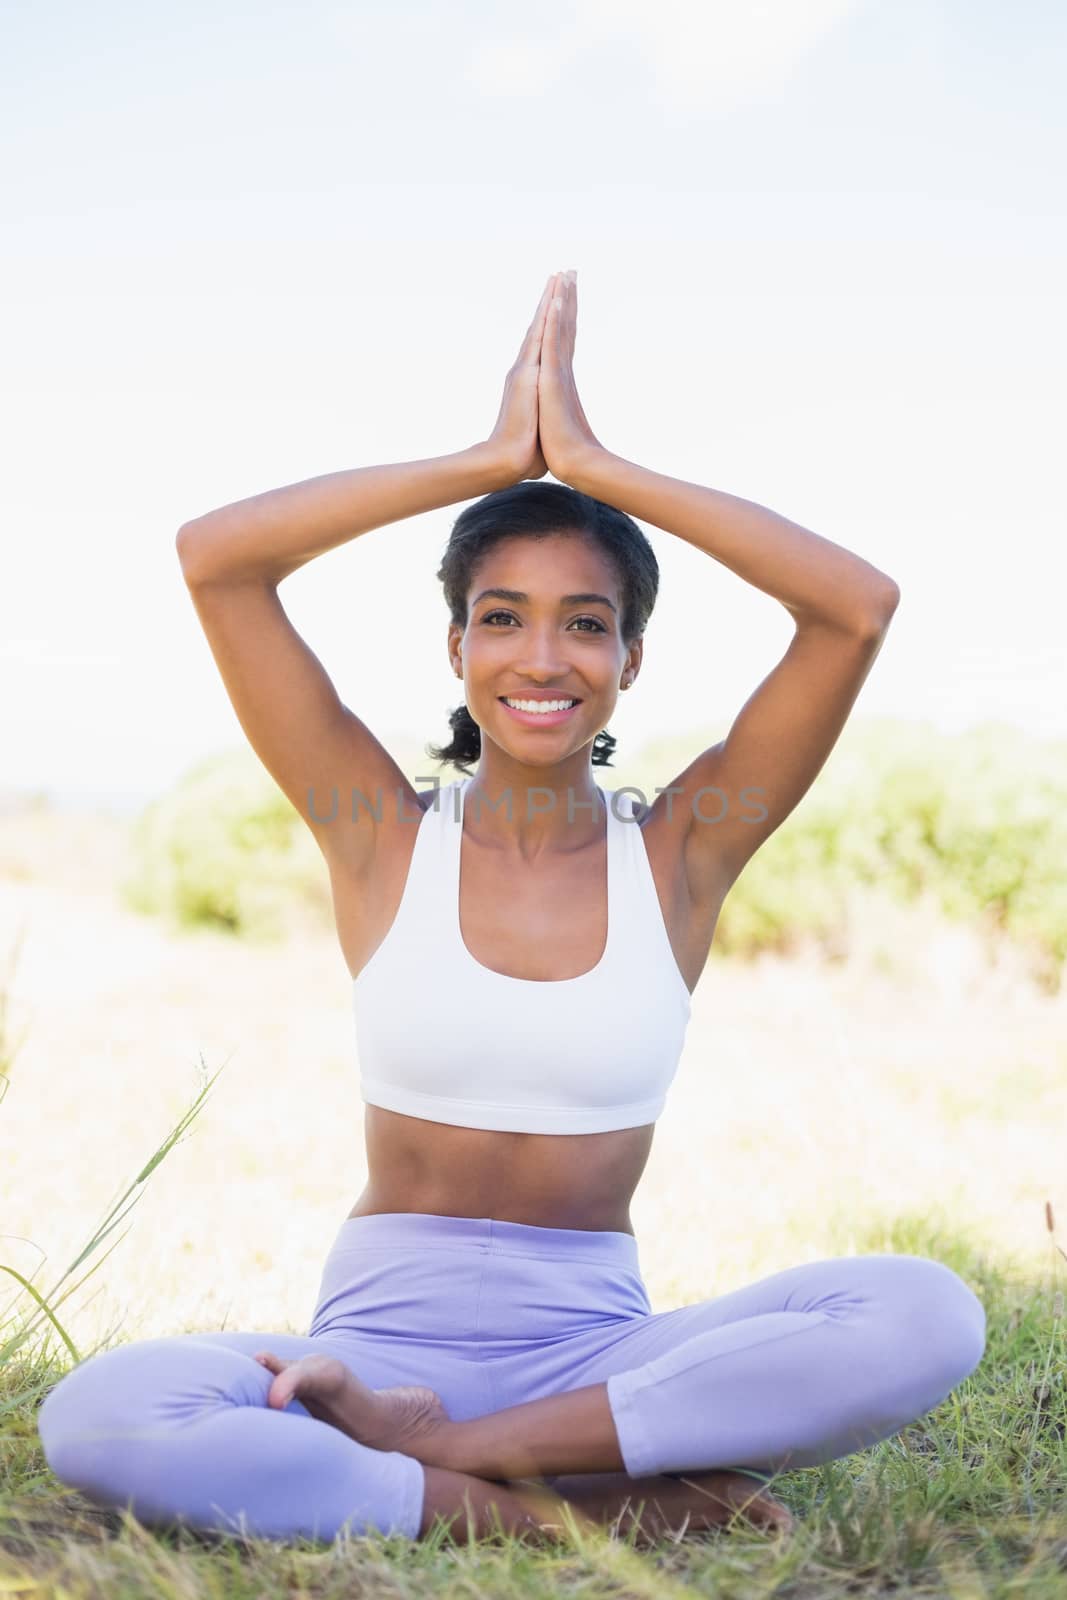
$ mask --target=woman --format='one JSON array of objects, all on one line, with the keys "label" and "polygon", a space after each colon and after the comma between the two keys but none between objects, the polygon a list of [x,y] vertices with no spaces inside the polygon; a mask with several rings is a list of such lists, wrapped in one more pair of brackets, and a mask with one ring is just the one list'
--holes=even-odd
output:
[{"label": "woman", "polygon": [[[329,1253],[308,1336],[225,1331],[143,1340],[95,1355],[63,1378],[40,1409],[40,1435],[53,1472],[103,1505],[128,1505],[140,1519],[285,1538],[377,1530],[420,1538],[444,1518],[459,1538],[498,1530],[556,1538],[569,1506],[580,1523],[628,1522],[638,1539],[731,1520],[785,1530],[792,1519],[764,1486],[773,1473],[832,1460],[890,1436],[938,1405],[980,1362],[986,1337],[983,1305],[955,1273],[933,1259],[882,1254],[804,1264],[704,1303],[652,1313],[629,1215],[723,901],[748,859],[794,808],[826,761],[880,647],[899,597],[893,581],[859,557],[753,503],[649,471],[610,453],[592,433],[575,389],[576,274],[550,278],[509,378],[491,438],[451,457],[328,474],[225,507],[183,526],[177,540],[185,580],[234,707],[252,746],[313,831],[329,868],[340,943],[353,978],[370,1178]],[[469,775],[421,793],[338,695],[278,601],[278,584],[305,562],[371,529],[481,495],[456,521],[440,573],[451,609],[448,656],[466,691],[448,748],[430,752]],[[614,741],[604,732],[619,695],[637,681],[659,574],[636,515],[685,540],[782,603],[797,626],[784,657],[743,707],[726,738],[691,762],[648,806],[593,782]]]}]

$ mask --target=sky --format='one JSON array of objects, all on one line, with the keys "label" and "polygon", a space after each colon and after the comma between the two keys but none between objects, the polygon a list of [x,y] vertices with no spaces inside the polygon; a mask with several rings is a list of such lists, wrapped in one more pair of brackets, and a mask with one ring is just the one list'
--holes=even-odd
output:
[{"label": "sky", "polygon": [[[925,720],[948,734],[991,720],[1067,739],[1067,648],[1062,621],[1067,245],[1064,199],[1067,11],[1053,0],[657,0],[574,0],[540,11],[477,0],[283,4],[188,0],[180,7],[43,2],[4,10],[0,78],[3,466],[0,470],[0,787],[131,804],[161,792],[213,751],[246,745],[181,577],[173,540],[182,522],[250,495],[343,468],[452,454],[485,439],[547,276],[578,269],[577,385],[594,433],[611,452],[659,472],[751,499],[856,552],[898,582],[902,601],[852,714]],[[388,746],[442,740],[462,689],[446,658],[447,614],[435,575],[458,504],[366,533],[307,564],[280,586],[286,610],[350,706]],[[644,523],[662,572],[639,681],[609,725],[622,748],[704,730],[713,743],[788,647],[794,623],[780,602],[676,536]]]}]

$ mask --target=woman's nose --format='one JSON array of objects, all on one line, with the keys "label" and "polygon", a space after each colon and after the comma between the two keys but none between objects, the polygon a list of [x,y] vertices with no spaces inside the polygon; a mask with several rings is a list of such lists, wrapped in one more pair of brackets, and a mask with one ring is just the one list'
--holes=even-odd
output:
[{"label": "woman's nose", "polygon": [[523,641],[523,649],[516,654],[515,671],[528,673],[533,677],[542,677],[550,678],[566,674],[570,669],[570,662],[553,635],[539,640],[528,634]]}]

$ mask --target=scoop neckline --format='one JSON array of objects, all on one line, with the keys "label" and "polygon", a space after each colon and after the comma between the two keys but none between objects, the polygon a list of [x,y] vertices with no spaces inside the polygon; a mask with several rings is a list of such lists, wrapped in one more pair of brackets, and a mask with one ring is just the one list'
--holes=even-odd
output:
[{"label": "scoop neckline", "polygon": [[615,880],[616,836],[609,792],[595,786],[605,802],[606,824],[606,873],[607,933],[605,946],[597,963],[585,972],[566,979],[530,979],[502,973],[487,967],[475,958],[466,945],[462,933],[460,913],[462,839],[467,792],[473,777],[457,780],[459,793],[459,815],[452,861],[451,890],[454,929],[460,950],[467,963],[490,978],[539,989],[554,988],[577,984],[593,978],[605,968],[613,949],[614,929],[612,890]]}]

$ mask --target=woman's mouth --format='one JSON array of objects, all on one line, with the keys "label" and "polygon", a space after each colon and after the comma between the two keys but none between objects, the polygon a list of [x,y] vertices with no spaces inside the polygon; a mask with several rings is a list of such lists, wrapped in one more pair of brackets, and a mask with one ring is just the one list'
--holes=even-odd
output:
[{"label": "woman's mouth", "polygon": [[[501,703],[515,719],[528,726],[554,726],[562,723],[573,713],[582,702],[571,697],[560,697],[544,701],[526,700],[519,697],[499,697]],[[533,710],[528,708],[538,705],[542,705],[549,709]]]}]

